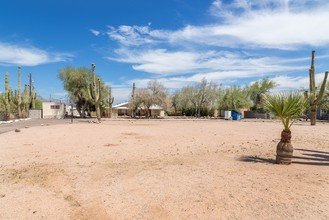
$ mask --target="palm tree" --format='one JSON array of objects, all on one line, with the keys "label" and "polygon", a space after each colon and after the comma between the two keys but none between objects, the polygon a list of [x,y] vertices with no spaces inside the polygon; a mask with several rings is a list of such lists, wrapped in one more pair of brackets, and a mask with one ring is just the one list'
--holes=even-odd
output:
[{"label": "palm tree", "polygon": [[264,108],[268,111],[272,113],[280,119],[284,127],[283,131],[281,133],[281,139],[277,146],[276,163],[281,164],[291,164],[291,161],[293,153],[293,147],[291,143],[291,132],[290,128],[297,118],[306,110],[307,106],[307,100],[304,95],[299,92],[281,92],[283,93],[273,94],[272,95],[266,94],[263,96],[263,100]]}]

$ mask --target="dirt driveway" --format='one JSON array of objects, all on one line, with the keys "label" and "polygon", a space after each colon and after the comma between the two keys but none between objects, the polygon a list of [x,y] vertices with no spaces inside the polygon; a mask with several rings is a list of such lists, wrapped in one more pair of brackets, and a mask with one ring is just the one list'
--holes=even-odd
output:
[{"label": "dirt driveway", "polygon": [[89,120],[78,120],[72,124],[67,120],[38,120],[14,124],[9,130],[15,126],[23,127],[19,133],[11,132],[0,134],[0,219],[12,220],[47,219],[55,220],[86,219],[95,220],[120,219],[160,219],[205,219],[209,220],[226,219],[329,219],[329,123],[319,123],[315,126],[311,126],[307,123],[298,123],[292,127],[292,141],[295,148],[293,162],[288,166],[274,164],[276,145],[280,139],[281,123],[277,121],[253,122],[248,121],[200,120],[105,120],[101,124],[85,123]]}]

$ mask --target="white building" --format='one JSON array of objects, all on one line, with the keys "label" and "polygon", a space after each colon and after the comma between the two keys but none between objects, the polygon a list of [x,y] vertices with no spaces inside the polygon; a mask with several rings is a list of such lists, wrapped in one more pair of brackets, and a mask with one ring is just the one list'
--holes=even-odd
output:
[{"label": "white building", "polygon": [[[132,109],[129,108],[129,106],[128,102],[127,102],[116,105],[115,104],[112,108],[112,113],[114,117],[119,116],[131,116],[132,114]],[[157,105],[151,105],[149,109],[150,111],[150,117],[164,117],[165,115],[165,113],[162,107]],[[145,116],[145,109],[143,109],[139,107],[136,113],[139,116]]]},{"label": "white building", "polygon": [[66,106],[64,103],[54,102],[43,102],[43,118],[64,118],[65,116],[66,110]]}]

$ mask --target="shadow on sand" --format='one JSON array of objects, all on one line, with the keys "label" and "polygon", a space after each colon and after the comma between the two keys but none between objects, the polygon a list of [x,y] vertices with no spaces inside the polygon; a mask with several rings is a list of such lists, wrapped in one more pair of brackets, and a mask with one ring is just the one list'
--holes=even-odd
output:
[{"label": "shadow on sand", "polygon": [[[329,152],[314,150],[296,148],[295,147],[294,152],[301,152],[299,153],[303,156],[293,156],[292,163],[293,164],[311,165],[322,166],[329,166]],[[257,156],[243,156],[239,158],[239,160],[245,162],[266,163],[275,164],[275,160],[270,158],[266,158]]]}]

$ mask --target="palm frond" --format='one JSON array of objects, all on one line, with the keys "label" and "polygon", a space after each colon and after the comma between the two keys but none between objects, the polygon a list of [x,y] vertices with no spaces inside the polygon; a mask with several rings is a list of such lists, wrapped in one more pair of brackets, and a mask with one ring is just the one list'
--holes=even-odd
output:
[{"label": "palm frond", "polygon": [[280,92],[282,93],[272,94],[271,95],[267,94],[263,96],[263,101],[264,107],[267,111],[271,112],[276,116],[280,118],[283,124],[285,129],[288,130],[291,126],[296,118],[303,114],[304,111],[306,110],[308,101],[307,100],[302,93],[298,92]]}]

